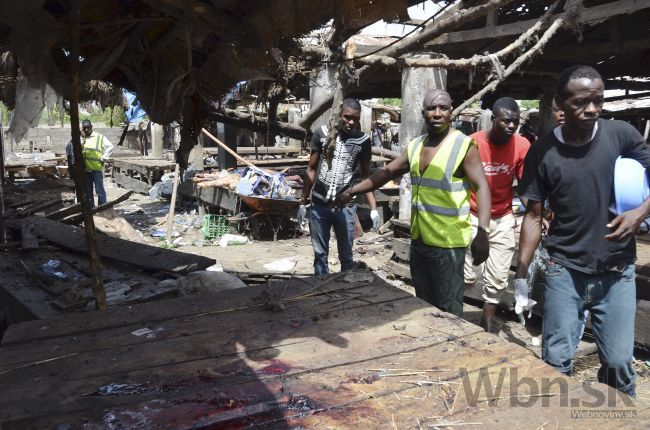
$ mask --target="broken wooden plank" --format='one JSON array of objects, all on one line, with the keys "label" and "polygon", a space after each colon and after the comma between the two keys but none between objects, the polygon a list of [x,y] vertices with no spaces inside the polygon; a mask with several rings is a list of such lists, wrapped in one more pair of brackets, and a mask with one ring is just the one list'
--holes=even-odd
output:
[{"label": "broken wooden plank", "polygon": [[113,178],[116,184],[123,187],[128,189],[133,190],[139,193],[148,195],[150,187],[147,183],[138,179],[130,177],[122,173],[115,173]]},{"label": "broken wooden plank", "polygon": [[[108,236],[98,236],[99,252],[102,257],[121,262],[128,265],[146,270],[174,272],[184,274],[204,269],[216,263],[215,259],[194,255],[132,242]],[[76,252],[87,253],[87,247],[84,231],[78,227],[39,217],[31,217],[34,223],[36,235],[59,245],[63,248]]]},{"label": "broken wooden plank", "polygon": [[67,207],[62,208],[50,213],[46,214],[45,217],[54,220],[60,220],[68,216],[75,214],[81,213],[82,209],[81,204],[77,203]]},{"label": "broken wooden plank", "polygon": [[[128,199],[135,192],[132,190],[130,190],[124,194],[116,199],[95,207],[91,209],[91,214],[95,214],[101,212],[114,206]],[[60,221],[69,224],[75,224],[81,222],[83,219],[83,214],[79,213],[65,217]]]},{"label": "broken wooden plank", "polygon": [[24,208],[16,210],[16,214],[20,216],[28,216],[52,207],[53,206],[60,205],[64,203],[60,198],[49,201],[41,202]]}]

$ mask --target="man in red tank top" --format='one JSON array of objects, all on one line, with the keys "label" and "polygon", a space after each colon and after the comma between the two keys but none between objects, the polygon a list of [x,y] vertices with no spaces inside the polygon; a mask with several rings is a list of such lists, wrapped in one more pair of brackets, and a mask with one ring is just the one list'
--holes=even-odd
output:
[{"label": "man in red tank top", "polygon": [[[520,111],[517,102],[508,96],[497,100],[493,107],[492,126],[489,130],[480,131],[471,135],[478,147],[490,190],[492,204],[490,225],[488,229],[490,248],[489,257],[486,262],[478,266],[472,264],[471,250],[467,249],[464,275],[466,286],[473,287],[477,281],[482,280],[484,305],[481,326],[487,331],[492,331],[492,321],[500,298],[508,283],[508,276],[515,249],[515,220],[512,213],[513,183],[515,178],[520,179],[523,173],[524,159],[530,147],[530,141],[515,133],[520,122]],[[475,196],[472,192],[471,201],[471,210],[472,234],[475,235],[478,228]]]}]

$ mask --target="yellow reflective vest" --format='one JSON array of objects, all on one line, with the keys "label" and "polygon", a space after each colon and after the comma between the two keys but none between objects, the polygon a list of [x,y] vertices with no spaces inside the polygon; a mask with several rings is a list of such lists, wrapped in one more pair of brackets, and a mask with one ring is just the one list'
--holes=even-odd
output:
[{"label": "yellow reflective vest", "polygon": [[465,248],[469,243],[471,234],[470,219],[470,184],[467,178],[457,178],[453,176],[463,161],[469,148],[473,143],[472,139],[455,129],[441,142],[438,150],[422,175],[420,173],[420,155],[422,148],[428,137],[427,134],[412,140],[407,148],[412,187],[411,231],[412,240],[419,239],[427,245],[445,248]]},{"label": "yellow reflective vest", "polygon": [[103,167],[101,160],[104,148],[103,142],[104,136],[93,132],[91,136],[83,138],[83,157],[85,164],[85,171],[101,171]]}]

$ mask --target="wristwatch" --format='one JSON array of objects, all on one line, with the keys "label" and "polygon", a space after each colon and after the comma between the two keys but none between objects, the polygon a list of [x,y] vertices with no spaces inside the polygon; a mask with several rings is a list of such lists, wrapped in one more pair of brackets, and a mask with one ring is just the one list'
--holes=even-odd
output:
[{"label": "wristwatch", "polygon": [[486,227],[478,226],[477,229],[482,231],[489,235],[492,232],[490,228],[488,227]]}]

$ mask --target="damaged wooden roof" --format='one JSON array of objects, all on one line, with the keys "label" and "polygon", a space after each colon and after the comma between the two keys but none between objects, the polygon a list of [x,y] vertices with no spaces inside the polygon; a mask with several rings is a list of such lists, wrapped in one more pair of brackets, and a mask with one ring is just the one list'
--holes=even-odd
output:
[{"label": "damaged wooden roof", "polygon": [[[136,92],[145,108],[156,122],[168,123],[178,118],[186,98],[197,97],[206,102],[218,101],[238,80],[274,80],[281,74],[294,45],[294,39],[323,25],[333,18],[342,21],[352,33],[369,24],[383,18],[391,19],[404,18],[409,4],[418,3],[411,0],[353,0],[322,2],[307,0],[279,0],[262,2],[255,0],[112,0],[106,1],[80,0],[81,80],[104,80]],[[0,47],[2,52],[11,51],[22,73],[34,88],[48,82],[59,93],[66,94],[69,83],[66,73],[70,48],[71,9],[70,2],[61,0],[24,0],[17,2],[5,2],[0,20]],[[11,100],[17,65],[8,61],[2,71],[0,97]]]}]

